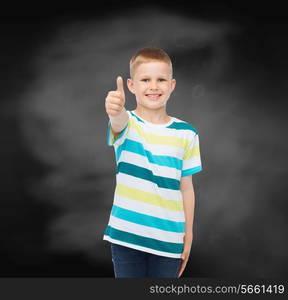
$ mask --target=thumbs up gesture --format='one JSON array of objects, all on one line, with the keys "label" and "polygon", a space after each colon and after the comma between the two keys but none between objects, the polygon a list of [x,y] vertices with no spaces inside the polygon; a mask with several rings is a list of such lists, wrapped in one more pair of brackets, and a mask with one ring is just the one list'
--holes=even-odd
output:
[{"label": "thumbs up gesture", "polygon": [[116,117],[116,116],[120,115],[123,110],[125,103],[125,93],[123,85],[123,80],[121,76],[117,76],[117,90],[115,91],[109,91],[105,100],[105,106],[108,116]]}]

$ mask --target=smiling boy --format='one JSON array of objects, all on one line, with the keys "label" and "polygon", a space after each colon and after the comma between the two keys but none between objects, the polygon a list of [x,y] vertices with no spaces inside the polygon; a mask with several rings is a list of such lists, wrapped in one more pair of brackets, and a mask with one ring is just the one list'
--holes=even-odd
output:
[{"label": "smiling boy", "polygon": [[193,237],[193,226],[195,198],[192,180],[192,175],[202,170],[199,145],[199,138],[198,131],[189,123],[175,117],[167,115],[166,106],[171,94],[175,88],[176,81],[173,77],[173,71],[171,59],[166,52],[159,48],[153,47],[146,47],[138,51],[130,60],[130,76],[127,80],[127,88],[135,95],[137,106],[135,110],[131,111],[125,109],[125,94],[122,77],[117,77],[117,90],[109,92],[104,103],[109,119],[107,135],[107,144],[114,147],[117,166],[116,177],[116,185],[113,204],[108,224],[105,231],[103,239],[111,242],[112,259],[114,267],[115,277],[180,277],[186,266],[190,253]]}]

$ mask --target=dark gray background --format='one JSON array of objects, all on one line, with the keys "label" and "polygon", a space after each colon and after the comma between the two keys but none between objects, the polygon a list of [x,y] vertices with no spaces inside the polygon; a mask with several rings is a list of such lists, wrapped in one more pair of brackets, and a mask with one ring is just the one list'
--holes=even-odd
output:
[{"label": "dark gray background", "polygon": [[[107,1],[96,9],[38,8],[31,10],[25,7],[3,11],[1,18],[1,74],[0,101],[1,109],[1,139],[0,276],[82,276],[113,277],[110,244],[102,239],[112,205],[115,182],[115,165],[114,150],[106,144],[108,118],[105,111],[104,100],[108,91],[116,88],[116,78],[119,74],[126,80],[129,76],[129,60],[139,47],[160,46],[172,57],[177,85],[167,104],[168,114],[187,121],[195,126],[199,131],[203,171],[193,177],[196,199],[194,238],[189,264],[184,273],[184,277],[284,277],[288,275],[287,249],[287,163],[286,118],[287,83],[287,20],[284,8],[268,5],[255,8],[243,5],[236,7],[222,4],[203,2],[189,6],[180,1],[154,4],[148,1],[146,5],[128,1]],[[135,100],[126,87],[126,109],[135,109]]]}]

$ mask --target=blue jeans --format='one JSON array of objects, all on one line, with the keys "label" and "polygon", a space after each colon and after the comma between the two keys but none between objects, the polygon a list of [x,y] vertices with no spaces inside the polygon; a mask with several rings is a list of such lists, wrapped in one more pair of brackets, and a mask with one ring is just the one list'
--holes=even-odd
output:
[{"label": "blue jeans", "polygon": [[116,278],[122,278],[124,277],[128,278],[141,277],[164,278],[177,278],[180,268],[182,260],[181,258],[174,258],[161,256],[157,255],[134,249],[117,244],[111,243],[112,260],[114,269],[114,273]]}]

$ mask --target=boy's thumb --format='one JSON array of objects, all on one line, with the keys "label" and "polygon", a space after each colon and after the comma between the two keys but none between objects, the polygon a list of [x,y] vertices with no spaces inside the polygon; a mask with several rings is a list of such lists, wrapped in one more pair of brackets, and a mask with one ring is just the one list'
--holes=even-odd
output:
[{"label": "boy's thumb", "polygon": [[119,91],[123,93],[124,96],[123,80],[121,76],[118,76],[117,79],[117,91]]}]

